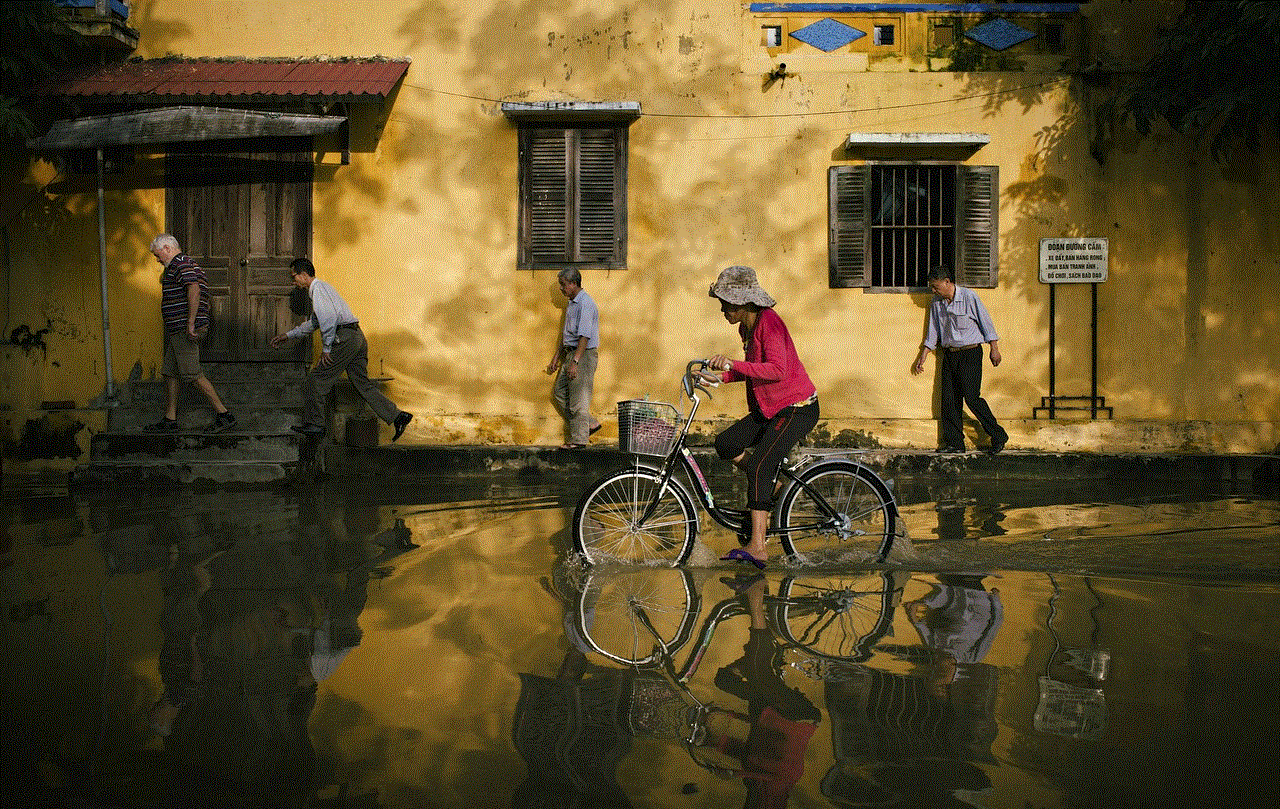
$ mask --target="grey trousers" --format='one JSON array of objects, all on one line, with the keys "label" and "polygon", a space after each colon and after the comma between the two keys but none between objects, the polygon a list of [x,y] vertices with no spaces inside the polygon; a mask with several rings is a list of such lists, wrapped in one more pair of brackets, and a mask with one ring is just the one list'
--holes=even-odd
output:
[{"label": "grey trousers", "polygon": [[344,326],[339,328],[338,337],[340,341],[332,346],[329,366],[315,367],[308,372],[303,384],[304,408],[304,419],[309,424],[324,425],[324,407],[328,395],[344,371],[356,390],[378,417],[388,424],[392,423],[400,411],[398,407],[383,395],[369,378],[367,372],[367,341],[359,327]]},{"label": "grey trousers", "polygon": [[586,349],[581,358],[576,379],[570,380],[566,371],[572,363],[572,352],[566,355],[557,375],[553,393],[555,401],[568,426],[568,444],[588,444],[591,417],[590,411],[594,377],[598,361],[598,349]]}]

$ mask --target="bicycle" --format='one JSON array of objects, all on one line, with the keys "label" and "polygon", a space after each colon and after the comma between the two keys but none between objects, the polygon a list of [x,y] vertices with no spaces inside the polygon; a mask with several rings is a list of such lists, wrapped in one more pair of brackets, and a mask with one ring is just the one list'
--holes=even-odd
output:
[{"label": "bicycle", "polygon": [[[708,367],[705,358],[689,361],[680,386],[692,405],[686,418],[671,404],[641,400],[619,402],[619,446],[634,456],[631,466],[607,474],[594,483],[579,500],[572,522],[573,547],[589,565],[612,559],[624,563],[681,565],[690,557],[701,525],[693,494],[674,472],[682,469],[702,505],[715,522],[740,535],[750,531],[750,511],[718,506],[704,475],[685,443],[707,385],[696,373]],[[809,452],[793,463],[789,458],[779,469],[783,482],[766,536],[778,536],[785,555],[795,563],[848,561],[855,551],[865,560],[884,563],[898,532],[898,510],[890,487],[871,469],[851,459]],[[662,458],[653,462],[640,456]]]}]

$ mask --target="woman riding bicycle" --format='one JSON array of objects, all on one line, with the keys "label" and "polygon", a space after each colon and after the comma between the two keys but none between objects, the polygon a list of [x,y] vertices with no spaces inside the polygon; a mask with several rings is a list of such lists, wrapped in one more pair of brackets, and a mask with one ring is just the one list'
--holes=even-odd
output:
[{"label": "woman riding bicycle", "polygon": [[751,515],[749,540],[744,547],[732,550],[721,560],[748,562],[763,570],[767,557],[766,532],[775,494],[775,480],[780,465],[792,448],[816,425],[820,414],[815,388],[797,354],[783,319],[772,309],[777,302],[759,286],[753,268],[734,266],[724,269],[709,290],[709,296],[719,299],[725,319],[738,327],[746,359],[735,361],[718,354],[708,360],[710,370],[722,372],[717,376],[703,372],[703,378],[713,382],[746,382],[749,413],[715,437],[715,447],[720,459],[731,460],[747,473],[747,507]]}]

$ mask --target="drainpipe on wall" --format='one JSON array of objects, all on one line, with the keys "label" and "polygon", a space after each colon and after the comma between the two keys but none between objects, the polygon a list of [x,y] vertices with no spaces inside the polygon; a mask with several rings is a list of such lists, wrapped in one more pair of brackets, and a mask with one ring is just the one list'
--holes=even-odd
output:
[{"label": "drainpipe on wall", "polygon": [[104,160],[102,147],[97,147],[97,158],[98,188],[97,190],[98,216],[99,261],[104,355],[105,387],[100,406],[113,407],[116,403],[116,393],[113,378],[112,369],[106,260],[104,197]]}]

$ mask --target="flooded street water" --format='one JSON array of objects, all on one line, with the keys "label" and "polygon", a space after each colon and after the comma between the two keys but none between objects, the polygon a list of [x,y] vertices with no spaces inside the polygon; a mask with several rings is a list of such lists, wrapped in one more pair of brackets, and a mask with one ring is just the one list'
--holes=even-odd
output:
[{"label": "flooded street water", "polygon": [[[1120,489],[1096,484],[898,482],[898,492],[915,557],[884,569],[811,572],[771,566],[759,580],[725,564],[681,570],[587,570],[566,561],[569,516],[586,479],[504,477],[421,480],[412,485],[328,486],[272,493],[5,490],[0,585],[2,599],[5,805],[32,807],[288,806],[293,807],[705,807],[768,806],[1037,807],[1276,806],[1280,749],[1280,503],[1248,492],[1190,491],[1170,483]],[[711,531],[704,538],[717,551],[734,546],[733,536]]]}]

